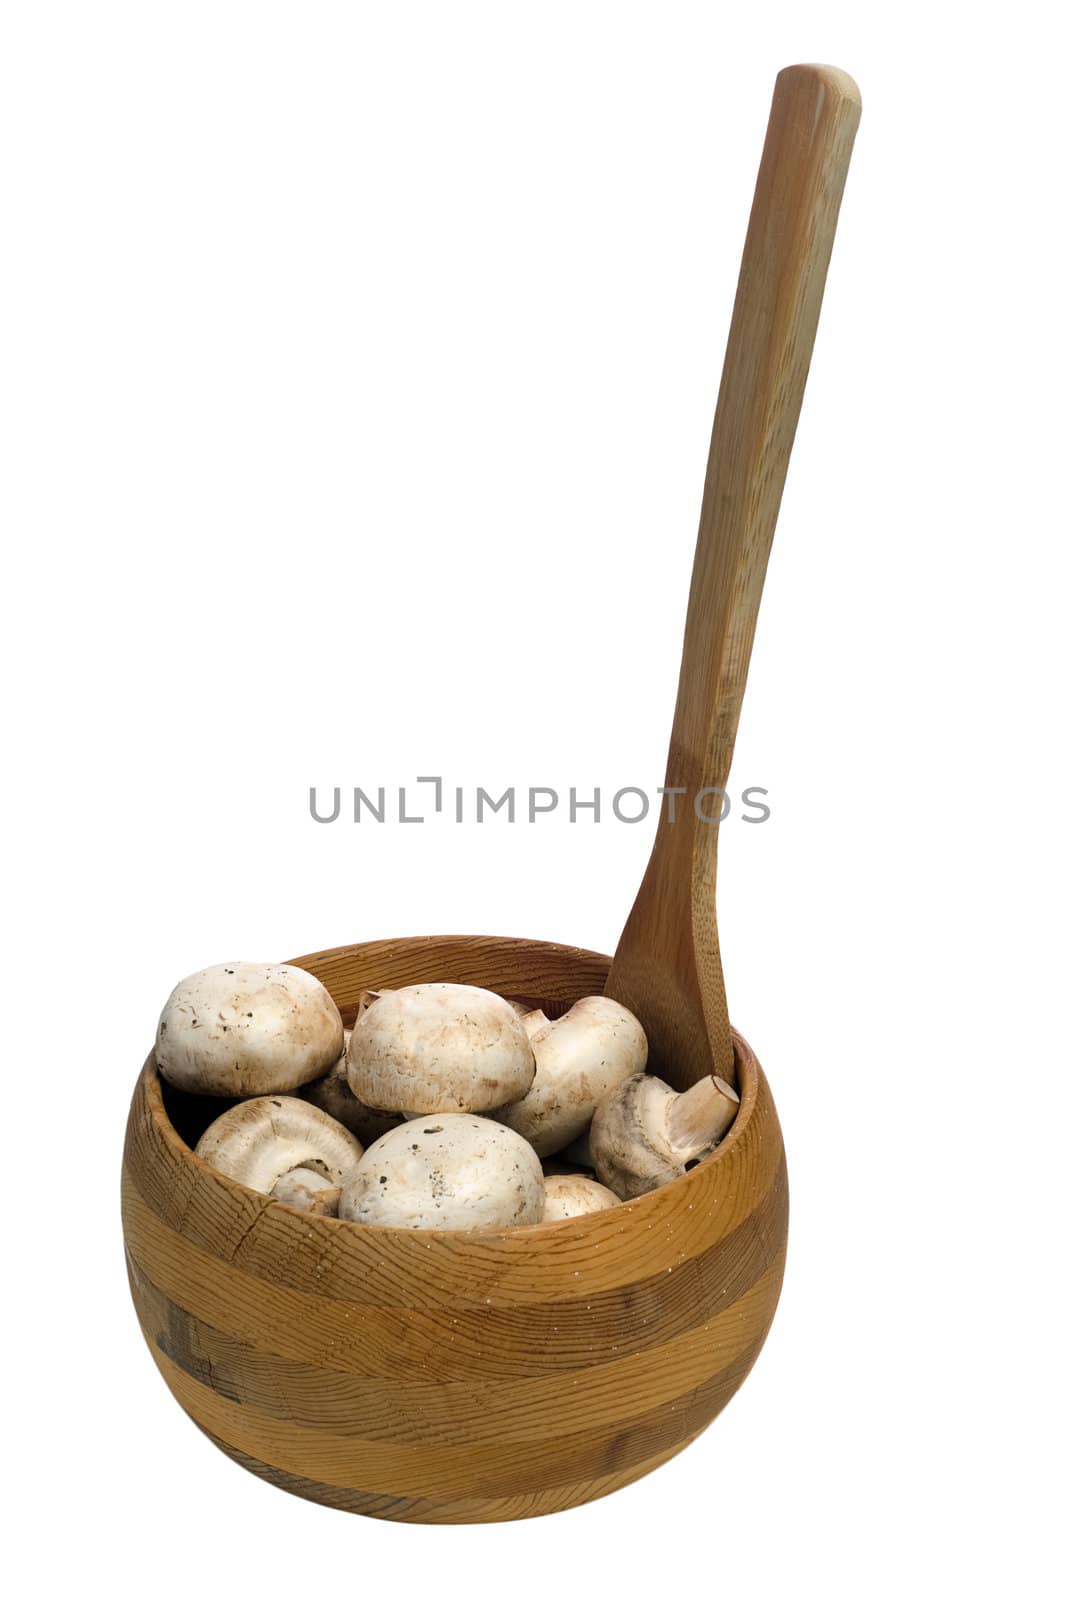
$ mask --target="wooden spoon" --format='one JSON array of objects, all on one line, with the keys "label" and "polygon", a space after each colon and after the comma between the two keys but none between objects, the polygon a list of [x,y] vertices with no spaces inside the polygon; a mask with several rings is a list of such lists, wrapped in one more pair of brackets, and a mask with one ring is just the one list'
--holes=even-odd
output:
[{"label": "wooden spoon", "polygon": [[606,991],[638,1014],[648,1034],[653,1069],[680,1090],[712,1072],[733,1083],[736,1076],[715,912],[718,826],[696,818],[697,801],[708,815],[719,816],[721,794],[700,798],[702,790],[725,790],[766,568],[809,367],[839,208],[861,107],[859,92],[851,77],[832,67],[800,64],[778,74],[743,256],[714,422],[692,578],[678,691],[665,780],[667,794],[647,871],[619,942]]}]

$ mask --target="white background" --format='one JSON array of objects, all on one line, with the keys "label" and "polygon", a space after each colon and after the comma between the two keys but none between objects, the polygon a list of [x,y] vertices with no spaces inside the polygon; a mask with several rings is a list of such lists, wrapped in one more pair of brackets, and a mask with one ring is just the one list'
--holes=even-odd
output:
[{"label": "white background", "polygon": [[[792,4],[39,4],[5,6],[0,73],[4,445],[7,930],[5,1451],[19,1500],[3,1560],[36,1591],[126,1595],[426,1593],[453,1598],[689,1591],[730,1596],[1057,1595],[1066,1462],[1067,880],[1066,69],[1055,6]],[[783,1118],[793,1187],[792,1245],[781,1310],[753,1376],[703,1440],[645,1482],[549,1522],[437,1530],[353,1520],[278,1493],[230,1464],[185,1421],[145,1353],[125,1288],[116,1190],[126,1101],[169,987],[190,969],[228,958],[273,959],[366,937],[442,930],[526,934],[612,949],[651,843],[650,824],[314,825],[307,787],[398,784],[426,772],[468,786],[660,783],[710,420],[774,72],[807,59],[834,61],[860,80],[864,113],[759,628],[732,783],[770,789],[768,825],[724,824],[719,908],[732,1013],[768,1068]]]}]

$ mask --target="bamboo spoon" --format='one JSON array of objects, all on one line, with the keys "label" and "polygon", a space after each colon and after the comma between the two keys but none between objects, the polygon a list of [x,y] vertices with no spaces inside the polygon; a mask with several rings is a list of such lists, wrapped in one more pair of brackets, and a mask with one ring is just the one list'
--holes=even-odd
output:
[{"label": "bamboo spoon", "polygon": [[667,794],[648,868],[617,948],[606,991],[644,1019],[654,1070],[681,1090],[714,1073],[734,1084],[736,1076],[715,912],[718,826],[696,817],[697,799],[708,815],[718,816],[721,794],[699,799],[702,790],[725,790],[766,568],[809,367],[839,208],[861,107],[858,89],[849,75],[828,66],[798,65],[778,75],[744,250],[714,423],[694,562],[676,707],[665,778]]}]

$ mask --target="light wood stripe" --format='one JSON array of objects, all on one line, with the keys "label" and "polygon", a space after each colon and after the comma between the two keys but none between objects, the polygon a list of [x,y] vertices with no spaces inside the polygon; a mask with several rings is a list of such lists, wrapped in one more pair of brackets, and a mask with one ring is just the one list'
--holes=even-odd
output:
[{"label": "light wood stripe", "polygon": [[224,1398],[273,1418],[343,1437],[397,1443],[475,1444],[539,1441],[550,1431],[582,1432],[612,1414],[616,1421],[627,1421],[681,1400],[683,1395],[731,1365],[765,1330],[779,1291],[783,1264],[779,1259],[750,1289],[716,1317],[676,1339],[639,1354],[598,1362],[568,1377],[562,1374],[497,1381],[484,1375],[466,1382],[403,1381],[341,1373],[257,1351],[232,1341],[222,1361],[200,1352],[179,1336],[160,1305],[134,1281],[145,1339],[181,1370]]}]

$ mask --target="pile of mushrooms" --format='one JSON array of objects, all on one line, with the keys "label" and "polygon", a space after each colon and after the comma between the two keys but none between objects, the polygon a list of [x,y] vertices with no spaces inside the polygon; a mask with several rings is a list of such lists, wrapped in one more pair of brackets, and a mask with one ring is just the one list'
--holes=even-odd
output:
[{"label": "pile of mushrooms", "polygon": [[635,1015],[601,994],[580,999],[558,1020],[474,985],[427,983],[363,994],[353,1028],[346,1031],[334,999],[316,978],[297,966],[231,962],[196,973],[175,987],[160,1017],[155,1055],[158,1072],[178,1091],[234,1100],[200,1137],[195,1154],[231,1179],[303,1211],[365,1225],[441,1229],[501,1228],[560,1221],[611,1208],[671,1181],[715,1148],[735,1117],[739,1097],[725,1080],[708,1078],[681,1094],[647,1071],[647,1040]]}]

